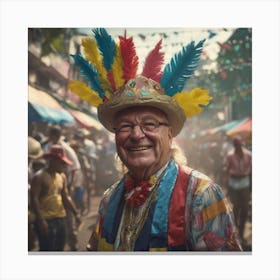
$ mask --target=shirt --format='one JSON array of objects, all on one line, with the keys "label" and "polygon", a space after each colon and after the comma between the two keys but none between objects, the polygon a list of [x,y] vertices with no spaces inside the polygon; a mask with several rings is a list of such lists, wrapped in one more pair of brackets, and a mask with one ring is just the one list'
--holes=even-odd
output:
[{"label": "shirt", "polygon": [[243,157],[241,157],[232,150],[229,152],[226,158],[226,162],[225,163],[228,174],[236,176],[241,176],[250,175],[251,173],[252,163],[252,159],[251,152],[243,147]]},{"label": "shirt", "polygon": [[63,180],[62,176],[58,173],[55,173],[54,177],[52,177],[44,170],[40,170],[40,171],[48,182],[49,187],[48,191],[44,196],[40,197],[40,207],[43,217],[47,219],[66,217],[66,213],[64,205],[62,200],[61,191],[63,187]]}]

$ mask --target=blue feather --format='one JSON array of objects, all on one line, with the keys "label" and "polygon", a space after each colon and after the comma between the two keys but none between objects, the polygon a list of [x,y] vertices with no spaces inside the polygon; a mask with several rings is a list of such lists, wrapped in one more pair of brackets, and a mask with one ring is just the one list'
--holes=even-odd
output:
[{"label": "blue feather", "polygon": [[201,40],[195,47],[194,40],[186,46],[178,53],[174,55],[169,64],[165,66],[162,77],[160,83],[164,89],[167,95],[172,96],[177,93],[182,91],[187,81],[191,76],[198,65],[202,51],[203,44],[205,40]]},{"label": "blue feather", "polygon": [[106,70],[109,71],[114,61],[114,59],[116,52],[116,48],[115,43],[112,37],[107,33],[106,29],[102,28],[97,28],[92,30],[95,36],[95,38],[98,44],[98,47],[100,51],[103,58],[103,63]]},{"label": "blue feather", "polygon": [[91,88],[97,92],[102,100],[105,96],[104,91],[101,89],[99,79],[98,80],[99,75],[96,69],[86,60],[80,55],[69,55],[73,58],[76,65],[79,66],[81,73],[88,81],[90,85]]}]

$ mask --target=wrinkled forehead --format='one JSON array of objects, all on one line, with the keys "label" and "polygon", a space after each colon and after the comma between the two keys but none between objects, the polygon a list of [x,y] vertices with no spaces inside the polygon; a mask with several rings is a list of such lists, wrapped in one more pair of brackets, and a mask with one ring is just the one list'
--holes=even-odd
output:
[{"label": "wrinkled forehead", "polygon": [[132,107],[124,109],[117,113],[115,117],[115,121],[118,122],[127,119],[139,119],[147,117],[148,118],[149,117],[167,121],[168,120],[166,114],[162,111],[160,109],[148,106],[134,106],[136,107]]}]

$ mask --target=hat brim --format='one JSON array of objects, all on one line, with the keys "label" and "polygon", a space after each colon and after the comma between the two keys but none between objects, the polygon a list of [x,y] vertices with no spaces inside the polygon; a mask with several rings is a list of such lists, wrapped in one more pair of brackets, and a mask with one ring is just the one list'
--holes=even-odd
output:
[{"label": "hat brim", "polygon": [[186,119],[184,112],[179,106],[176,101],[169,96],[164,95],[152,96],[135,96],[129,97],[120,95],[112,98],[104,103],[99,105],[98,110],[98,116],[99,120],[107,130],[114,132],[114,125],[116,118],[117,113],[127,108],[136,107],[143,107],[143,106],[156,108],[164,112],[166,115],[170,125],[173,129],[173,137],[177,136],[180,132],[183,126]]},{"label": "hat brim", "polygon": [[41,157],[44,153],[44,151],[42,150],[40,142],[38,141],[34,138],[30,136],[28,136],[28,158],[33,159],[37,159]]},{"label": "hat brim", "polygon": [[61,160],[66,163],[66,164],[71,165],[74,163],[66,157],[64,156],[59,156],[51,153],[47,153],[43,155],[43,158],[48,159],[53,158],[57,158]]},{"label": "hat brim", "polygon": [[44,153],[44,151],[40,150],[42,151],[38,151],[40,152],[35,155],[31,154],[28,154],[28,157],[31,159],[38,159],[42,157]]}]

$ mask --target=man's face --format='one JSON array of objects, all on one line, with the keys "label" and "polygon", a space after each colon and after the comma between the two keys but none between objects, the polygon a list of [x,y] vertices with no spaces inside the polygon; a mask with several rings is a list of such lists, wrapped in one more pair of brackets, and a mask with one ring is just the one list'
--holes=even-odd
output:
[{"label": "man's face", "polygon": [[[158,109],[150,107],[135,107],[124,110],[117,115],[115,124],[116,130],[115,138],[118,155],[129,170],[144,169],[150,170],[150,173],[159,170],[168,160],[170,156],[171,146],[173,137],[172,134],[172,128],[168,125],[168,121],[164,113]],[[158,125],[160,123],[163,125],[156,126],[151,132],[150,129],[142,131],[139,124],[143,124],[147,128],[153,127],[154,124]],[[130,127],[130,131],[126,131],[128,127]],[[120,128],[125,128],[119,131]]]}]

